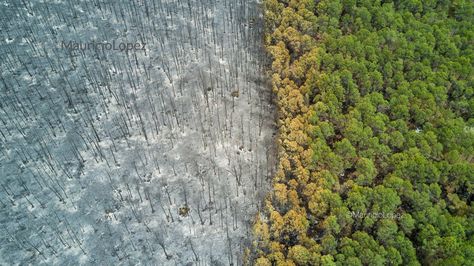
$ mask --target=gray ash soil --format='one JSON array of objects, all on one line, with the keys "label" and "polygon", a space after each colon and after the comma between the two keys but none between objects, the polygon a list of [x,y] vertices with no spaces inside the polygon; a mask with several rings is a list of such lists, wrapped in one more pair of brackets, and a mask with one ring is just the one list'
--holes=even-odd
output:
[{"label": "gray ash soil", "polygon": [[[244,250],[251,242],[251,225],[269,185],[276,154],[273,136],[276,131],[271,91],[265,79],[264,66],[266,60],[262,45],[263,25],[260,3],[252,0],[224,1],[199,0],[107,1],[7,1],[0,2],[1,29],[0,34],[0,225],[0,264],[76,265],[81,264],[115,265],[120,264],[169,265],[241,265]],[[69,50],[61,45],[70,42],[87,42],[146,43],[146,51],[88,50]]]}]

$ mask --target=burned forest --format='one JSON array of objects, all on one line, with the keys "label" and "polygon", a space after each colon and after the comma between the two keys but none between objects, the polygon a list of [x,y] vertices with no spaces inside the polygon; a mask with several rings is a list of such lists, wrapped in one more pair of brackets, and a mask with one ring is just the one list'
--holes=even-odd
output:
[{"label": "burned forest", "polygon": [[275,143],[276,127],[271,88],[265,74],[267,60],[263,45],[263,19],[261,3],[254,0],[154,0],[32,1],[9,0],[0,2],[0,221],[0,264],[87,265],[241,265],[252,236],[252,224],[269,189],[277,160]]}]

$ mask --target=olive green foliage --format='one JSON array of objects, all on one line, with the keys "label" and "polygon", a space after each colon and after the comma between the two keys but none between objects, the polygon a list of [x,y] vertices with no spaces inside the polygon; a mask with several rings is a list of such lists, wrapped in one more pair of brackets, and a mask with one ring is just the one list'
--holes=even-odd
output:
[{"label": "olive green foliage", "polygon": [[472,204],[474,188],[474,96],[473,80],[474,46],[474,2],[469,0],[447,1],[431,1],[408,0],[400,1],[314,0],[265,0],[266,46],[273,59],[271,67],[273,89],[276,95],[279,109],[279,165],[274,179],[275,185],[255,226],[254,258],[257,265],[468,265],[474,261],[474,210]]}]

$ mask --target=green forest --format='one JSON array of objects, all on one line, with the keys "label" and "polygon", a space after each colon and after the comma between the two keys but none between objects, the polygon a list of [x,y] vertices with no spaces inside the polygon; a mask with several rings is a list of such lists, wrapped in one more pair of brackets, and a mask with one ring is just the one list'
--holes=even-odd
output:
[{"label": "green forest", "polygon": [[271,59],[271,82],[278,107],[278,164],[271,191],[264,203],[264,207],[257,217],[253,229],[254,241],[248,257],[249,264],[262,266],[267,265],[474,265],[474,209],[472,205],[474,186],[474,72],[474,2],[470,0],[405,0],[401,1],[355,0],[264,0],[265,20],[265,45]]}]

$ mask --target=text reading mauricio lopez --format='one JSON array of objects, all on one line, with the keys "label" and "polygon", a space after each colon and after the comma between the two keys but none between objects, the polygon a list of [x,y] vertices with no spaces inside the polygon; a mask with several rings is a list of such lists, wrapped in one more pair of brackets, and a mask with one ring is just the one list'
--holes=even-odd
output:
[{"label": "text reading mauricio lopez", "polygon": [[90,50],[114,51],[126,52],[135,50],[136,51],[146,51],[146,43],[140,42],[119,42],[115,41],[110,42],[106,41],[100,42],[93,41],[91,42],[61,41],[61,48],[63,49],[76,50],[74,51],[83,50],[81,51]]}]

